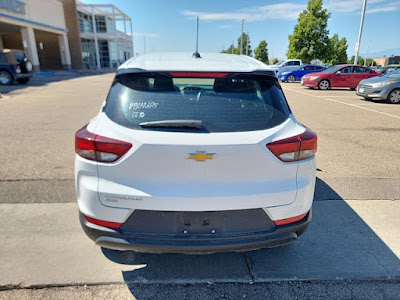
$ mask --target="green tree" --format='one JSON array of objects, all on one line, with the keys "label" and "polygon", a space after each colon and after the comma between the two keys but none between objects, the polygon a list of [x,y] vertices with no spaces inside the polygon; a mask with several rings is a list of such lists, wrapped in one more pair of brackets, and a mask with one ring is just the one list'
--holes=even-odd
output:
[{"label": "green tree", "polygon": [[327,10],[322,8],[322,0],[309,0],[307,4],[307,9],[300,13],[297,24],[294,28],[293,34],[289,35],[289,48],[287,54],[288,59],[295,58],[301,59],[305,62],[309,62],[314,59],[328,60],[330,51],[328,51],[330,41],[328,36],[329,32],[327,25],[330,14]]},{"label": "green tree", "polygon": [[264,40],[263,40],[259,43],[258,47],[255,50],[255,58],[263,62],[268,64],[268,52],[267,45],[268,45],[266,41]]},{"label": "green tree", "polygon": [[372,66],[370,65],[375,66],[377,65],[375,61],[374,62],[372,58],[367,58],[366,61],[366,65],[368,66]]},{"label": "green tree", "polygon": [[326,62],[333,65],[342,64],[346,63],[348,59],[347,54],[347,49],[348,47],[346,38],[343,37],[343,38],[339,40],[339,38],[338,34],[334,34],[332,38],[330,40],[330,51],[329,55],[330,57]]},{"label": "green tree", "polygon": [[233,43],[228,49],[222,51],[222,53],[235,54],[239,54],[239,49],[234,47]]},{"label": "green tree", "polygon": [[[367,58],[366,61],[366,66],[370,67],[373,62],[373,66],[375,66],[377,65],[375,61],[374,62],[372,58]],[[364,65],[365,58],[364,58],[360,56],[359,55],[357,65]],[[347,63],[352,64],[354,64],[354,60],[355,56],[353,55],[347,62]]]},{"label": "green tree", "polygon": [[[364,58],[360,56],[358,58],[357,65],[363,65],[364,63]],[[354,55],[346,62],[349,64],[354,64],[355,55],[354,57]]]},{"label": "green tree", "polygon": [[[244,32],[243,35],[243,39],[242,54],[245,55],[246,55],[246,43],[247,45],[248,47],[248,56],[251,56],[252,52],[251,46],[250,43],[250,39],[249,35]],[[238,45],[237,50],[238,48],[238,54],[240,54],[241,36],[239,36],[238,41]],[[248,45],[247,43],[247,39],[248,41]]]},{"label": "green tree", "polygon": [[[243,43],[242,54],[245,55],[246,55],[246,43],[248,46],[248,55],[251,56],[252,52],[249,35],[245,33],[243,33]],[[240,54],[241,36],[239,36],[238,41],[238,46],[236,47],[235,48],[233,44],[226,50],[221,51],[221,53],[238,54]],[[247,39],[249,40],[248,45],[247,43]]]}]

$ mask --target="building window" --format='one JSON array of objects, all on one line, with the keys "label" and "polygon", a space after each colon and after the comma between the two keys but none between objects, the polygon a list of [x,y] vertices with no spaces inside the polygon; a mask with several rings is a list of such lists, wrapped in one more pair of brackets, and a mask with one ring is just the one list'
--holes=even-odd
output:
[{"label": "building window", "polygon": [[81,39],[82,53],[83,62],[87,69],[92,69],[96,68],[96,55],[94,42],[93,40],[85,39]]},{"label": "building window", "polygon": [[110,66],[110,55],[109,51],[108,42],[107,40],[98,40],[99,46],[100,62],[101,68],[109,68]]},{"label": "building window", "polygon": [[119,66],[119,61],[118,63],[117,56],[116,45],[115,41],[110,41],[109,43],[110,59],[111,63],[111,67],[113,67],[114,68]]},{"label": "building window", "polygon": [[105,33],[107,32],[106,17],[104,16],[95,16],[96,26],[96,31],[99,33]]},{"label": "building window", "polygon": [[85,33],[92,33],[93,31],[92,21],[92,17],[89,15],[85,14],[81,12],[78,12],[79,26],[80,32]]},{"label": "building window", "polygon": [[114,20],[111,18],[107,18],[108,26],[108,32],[110,33],[114,33],[116,30],[115,20]]}]

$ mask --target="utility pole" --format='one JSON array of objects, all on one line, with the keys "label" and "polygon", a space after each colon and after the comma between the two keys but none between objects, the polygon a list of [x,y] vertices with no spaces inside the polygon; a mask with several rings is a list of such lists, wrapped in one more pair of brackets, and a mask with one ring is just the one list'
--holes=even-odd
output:
[{"label": "utility pole", "polygon": [[240,55],[242,55],[243,45],[243,37],[244,23],[244,19],[242,19],[242,31],[241,35],[240,50]]},{"label": "utility pole", "polygon": [[367,2],[367,0],[364,0],[363,5],[363,7],[361,17],[359,32],[358,39],[355,49],[355,55],[354,64],[356,65],[358,61],[358,58],[360,46],[362,33],[364,20],[365,13]]}]

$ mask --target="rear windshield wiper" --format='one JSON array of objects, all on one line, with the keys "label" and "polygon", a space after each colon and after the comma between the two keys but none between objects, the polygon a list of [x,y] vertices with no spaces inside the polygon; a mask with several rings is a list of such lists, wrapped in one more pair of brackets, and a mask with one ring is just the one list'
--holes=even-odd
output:
[{"label": "rear windshield wiper", "polygon": [[143,122],[139,124],[140,126],[145,127],[153,127],[172,128],[189,128],[204,129],[203,124],[201,120],[161,120],[159,121]]}]

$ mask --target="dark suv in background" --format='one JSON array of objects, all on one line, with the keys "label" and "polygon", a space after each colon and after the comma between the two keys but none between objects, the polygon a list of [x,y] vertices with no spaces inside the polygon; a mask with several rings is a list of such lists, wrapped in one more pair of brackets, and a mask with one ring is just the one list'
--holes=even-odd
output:
[{"label": "dark suv in background", "polygon": [[11,85],[15,80],[19,83],[26,84],[32,76],[33,65],[26,57],[24,51],[18,50],[2,49],[4,50],[0,50],[0,85]]}]

